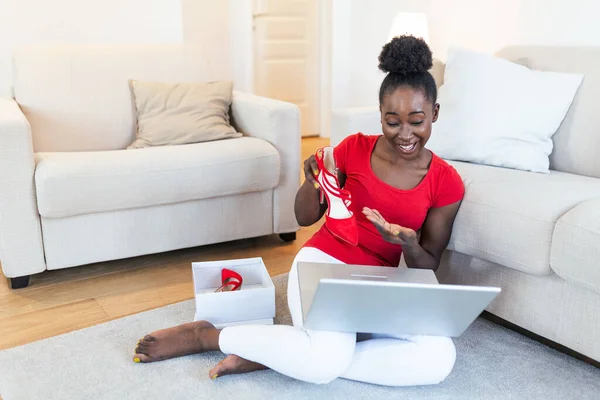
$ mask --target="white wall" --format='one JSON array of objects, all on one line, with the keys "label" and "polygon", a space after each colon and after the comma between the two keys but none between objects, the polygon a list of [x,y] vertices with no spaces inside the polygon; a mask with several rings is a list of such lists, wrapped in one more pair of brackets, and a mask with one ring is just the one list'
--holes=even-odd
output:
[{"label": "white wall", "polygon": [[252,93],[253,87],[253,69],[248,67],[253,60],[252,0],[182,0],[183,41],[187,43],[200,44],[211,58],[211,63],[232,77],[235,83],[235,89]]},{"label": "white wall", "polygon": [[10,96],[12,76],[11,53],[16,46],[31,44],[60,43],[80,44],[91,43],[137,43],[141,44],[164,43],[183,43],[201,44],[210,55],[213,64],[231,73],[237,89],[251,92],[253,88],[253,74],[247,63],[252,61],[252,0],[43,0],[0,0],[0,97]]},{"label": "white wall", "polygon": [[181,3],[177,0],[51,0],[0,0],[0,96],[10,96],[12,71],[10,57],[13,48],[17,45],[51,43],[162,43],[181,42],[183,37]]},{"label": "white wall", "polygon": [[[379,85],[384,76],[377,68],[379,52],[386,41],[393,17],[398,11],[425,12],[428,17],[431,47],[435,57],[444,60],[448,47],[455,45],[492,53],[506,45],[515,44],[559,45],[587,45],[600,46],[600,24],[597,16],[600,11],[600,2],[593,0],[456,0],[449,1],[428,0],[345,0],[345,12],[339,13],[337,17],[348,18],[342,14],[350,14],[350,22],[345,30],[345,36],[341,33],[333,45],[334,57],[341,61],[333,65],[332,75],[350,76],[336,85],[339,95],[333,94],[338,100],[336,107],[376,105]],[[350,48],[344,42],[349,38]]]},{"label": "white wall", "polygon": [[250,93],[254,93],[254,68],[250,67],[254,61],[253,12],[253,0],[230,0],[230,9],[228,22],[229,24],[229,38],[230,58],[232,77],[238,90]]}]

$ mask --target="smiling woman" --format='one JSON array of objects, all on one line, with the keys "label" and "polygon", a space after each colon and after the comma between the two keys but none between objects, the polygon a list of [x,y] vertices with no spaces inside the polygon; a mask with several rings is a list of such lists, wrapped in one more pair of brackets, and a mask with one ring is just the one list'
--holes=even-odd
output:
[{"label": "smiling woman", "polygon": [[[455,350],[452,339],[444,337],[398,335],[385,337],[374,335],[367,340],[359,341],[356,333],[304,329],[297,272],[297,262],[338,263],[397,267],[402,253],[409,268],[437,269],[442,253],[449,241],[454,219],[464,192],[461,178],[451,166],[425,148],[439,111],[436,101],[436,86],[428,70],[431,66],[431,52],[423,40],[405,36],[394,39],[384,47],[380,57],[381,68],[389,72],[382,84],[380,93],[383,135],[368,136],[358,133],[350,136],[334,148],[321,149],[303,163],[306,180],[296,195],[295,214],[300,225],[313,225],[328,211],[328,219],[357,219],[347,226],[357,230],[353,240],[345,240],[333,232],[327,221],[296,255],[290,271],[287,295],[293,326],[233,326],[219,330],[204,320],[152,333],[141,339],[136,348],[135,362],[152,362],[192,353],[219,350],[229,355],[210,372],[211,377],[269,368],[299,380],[320,384],[339,378],[390,386],[427,385],[442,382],[450,373],[455,363]],[[327,168],[323,154],[333,154],[334,163]],[[321,171],[326,168],[329,176],[324,179]]]}]

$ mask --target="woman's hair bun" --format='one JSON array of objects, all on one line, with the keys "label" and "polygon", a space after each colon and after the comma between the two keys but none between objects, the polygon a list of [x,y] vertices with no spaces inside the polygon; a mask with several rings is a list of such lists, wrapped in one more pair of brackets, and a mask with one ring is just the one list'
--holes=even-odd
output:
[{"label": "woman's hair bun", "polygon": [[379,57],[379,69],[386,73],[394,73],[404,75],[423,73],[428,71],[433,65],[432,53],[426,42],[421,38],[417,38],[413,36],[406,35],[394,37],[391,41],[384,45]]}]

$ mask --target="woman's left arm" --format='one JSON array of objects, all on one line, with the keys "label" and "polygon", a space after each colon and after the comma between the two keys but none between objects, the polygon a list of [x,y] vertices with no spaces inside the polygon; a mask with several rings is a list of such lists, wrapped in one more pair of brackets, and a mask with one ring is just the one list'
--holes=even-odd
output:
[{"label": "woman's left arm", "polygon": [[461,201],[458,202],[442,207],[430,209],[422,227],[420,239],[415,238],[406,242],[402,245],[405,261],[408,268],[414,268],[438,270],[442,255],[449,242],[455,218],[460,207]]},{"label": "woman's left arm", "polygon": [[414,268],[437,270],[443,253],[449,242],[455,218],[460,206],[461,200],[449,205],[430,209],[421,229],[420,239],[414,230],[386,221],[378,211],[366,207],[362,210],[367,219],[373,223],[386,242],[401,245],[407,267]]}]

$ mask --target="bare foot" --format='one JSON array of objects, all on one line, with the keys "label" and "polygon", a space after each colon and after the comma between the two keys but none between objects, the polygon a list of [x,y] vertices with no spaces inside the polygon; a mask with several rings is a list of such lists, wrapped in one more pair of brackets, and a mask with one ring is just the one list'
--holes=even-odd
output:
[{"label": "bare foot", "polygon": [[215,379],[219,376],[234,374],[246,373],[261,370],[268,369],[263,365],[255,362],[249,361],[238,356],[234,355],[229,355],[219,363],[209,372],[209,376],[213,379]]},{"label": "bare foot", "polygon": [[197,321],[166,329],[157,331],[147,335],[139,341],[135,351],[134,362],[140,362],[144,363],[158,361],[176,357],[208,351],[218,350],[218,343],[219,331],[210,323],[206,321]]}]

